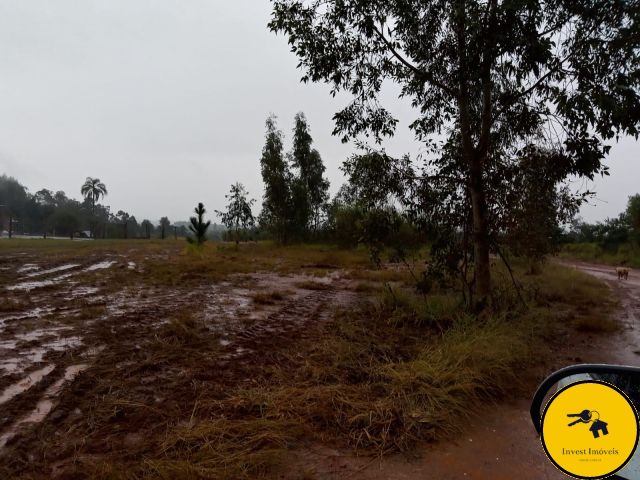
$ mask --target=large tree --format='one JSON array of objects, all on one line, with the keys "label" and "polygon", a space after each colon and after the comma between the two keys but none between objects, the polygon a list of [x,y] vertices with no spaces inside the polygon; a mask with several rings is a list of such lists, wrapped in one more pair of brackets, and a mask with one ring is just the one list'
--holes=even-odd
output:
[{"label": "large tree", "polygon": [[286,34],[304,72],[303,81],[328,82],[333,92],[348,91],[354,100],[335,116],[335,131],[345,142],[369,134],[378,142],[394,133],[398,121],[379,103],[380,92],[385,79],[401,85],[401,94],[419,114],[410,127],[429,155],[419,176],[401,160],[388,159],[385,170],[378,171],[377,181],[382,183],[395,176],[420,178],[415,188],[427,190],[444,181],[461,205],[468,201],[472,228],[475,289],[481,301],[491,299],[491,283],[489,255],[495,231],[491,225],[492,212],[502,197],[491,193],[502,189],[509,176],[519,175],[519,164],[525,149],[542,142],[552,151],[553,173],[556,179],[574,175],[592,178],[596,173],[608,174],[602,161],[611,147],[604,143],[622,133],[637,136],[640,116],[638,54],[640,5],[632,0],[549,0],[542,1],[470,0],[426,0],[411,2],[404,0],[275,0],[270,30]]},{"label": "large tree", "polygon": [[87,177],[87,178],[81,188],[81,194],[86,198],[91,200],[92,206],[92,213],[95,214],[95,205],[100,199],[108,194],[105,184],[101,182],[98,178]]},{"label": "large tree", "polygon": [[286,243],[288,231],[290,226],[289,217],[291,206],[291,175],[283,151],[283,143],[284,135],[277,127],[276,121],[277,117],[271,114],[266,122],[267,132],[260,162],[262,176],[265,186],[262,211],[260,215],[260,224],[272,232],[279,242]]},{"label": "large tree", "polygon": [[[108,194],[106,186],[97,178],[87,177],[81,188],[81,193],[85,198],[91,200],[92,210],[92,216],[94,217],[94,221],[96,220],[95,213],[95,207],[101,196],[103,197]],[[93,230],[93,235],[97,240],[97,227],[98,229],[97,220]]]},{"label": "large tree", "polygon": [[632,235],[634,240],[638,243],[640,243],[640,194],[636,194],[629,197],[626,212],[626,216],[628,220],[629,225],[632,231]]},{"label": "large tree", "polygon": [[295,202],[296,221],[305,232],[311,228],[315,234],[319,226],[321,213],[326,209],[329,197],[328,193],[329,183],[323,176],[325,169],[322,159],[318,151],[312,148],[313,140],[310,134],[308,122],[303,112],[299,112],[294,118],[293,141],[293,147],[289,155],[292,168],[298,169],[298,184],[296,189],[300,198],[305,203]]}]

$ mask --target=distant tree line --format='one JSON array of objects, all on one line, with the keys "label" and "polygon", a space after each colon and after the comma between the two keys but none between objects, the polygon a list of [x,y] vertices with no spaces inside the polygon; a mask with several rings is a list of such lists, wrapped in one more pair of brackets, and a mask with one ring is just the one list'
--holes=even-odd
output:
[{"label": "distant tree line", "polygon": [[589,243],[594,244],[603,252],[610,254],[640,252],[640,194],[636,194],[628,198],[627,208],[616,217],[608,218],[601,222],[592,223],[584,222],[581,217],[576,217],[567,228],[558,235],[557,241],[562,244],[573,243]]},{"label": "distant tree line", "polygon": [[[148,233],[151,238],[161,238],[163,226],[165,238],[172,238],[176,232],[179,237],[186,237],[188,222],[172,222],[165,216],[156,224],[148,219],[138,221],[135,216],[121,210],[114,213],[108,205],[100,204],[99,200],[107,193],[106,187],[99,179],[87,178],[81,189],[83,200],[81,201],[68,197],[64,191],[54,192],[45,188],[32,193],[15,178],[2,174],[0,178],[0,218],[2,230],[8,230],[11,219],[13,234],[38,235],[71,237],[71,233],[88,232],[90,236],[95,235],[97,227],[98,237],[123,238],[126,224],[127,238],[145,238]],[[209,239],[221,241],[225,226],[212,224],[208,233]]]}]

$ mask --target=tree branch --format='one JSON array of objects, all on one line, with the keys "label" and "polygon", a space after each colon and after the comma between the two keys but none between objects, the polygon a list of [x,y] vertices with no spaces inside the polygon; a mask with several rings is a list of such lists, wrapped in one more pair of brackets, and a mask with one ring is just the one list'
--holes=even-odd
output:
[{"label": "tree branch", "polygon": [[375,25],[373,29],[394,56],[418,77],[431,84],[441,89],[452,97],[456,99],[456,94],[454,90],[451,89],[437,80],[430,74],[419,69],[404,58],[396,51],[391,43],[379,30]]}]

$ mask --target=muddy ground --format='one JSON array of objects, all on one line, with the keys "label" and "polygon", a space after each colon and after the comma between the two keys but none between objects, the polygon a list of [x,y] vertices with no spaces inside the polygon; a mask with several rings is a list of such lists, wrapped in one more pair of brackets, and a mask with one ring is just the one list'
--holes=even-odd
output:
[{"label": "muddy ground", "polygon": [[[59,426],[85,418],[93,403],[84,397],[83,379],[91,378],[96,365],[107,363],[124,378],[138,375],[140,368],[149,370],[142,378],[133,397],[142,403],[152,405],[176,403],[171,397],[185,387],[183,380],[189,377],[190,394],[201,394],[203,386],[215,378],[219,389],[227,389],[251,381],[250,364],[255,361],[269,362],[268,356],[257,358],[276,345],[301,340],[316,332],[316,327],[338,307],[350,304],[357,295],[350,290],[354,281],[341,279],[340,272],[331,272],[320,278],[303,274],[259,273],[249,276],[231,275],[228,281],[197,287],[139,287],[118,286],[118,277],[146,275],[144,270],[125,255],[100,255],[57,260],[49,255],[45,264],[38,255],[16,254],[4,256],[0,265],[3,274],[0,301],[0,449],[3,461],[18,468],[35,457],[31,454],[36,436],[60,435]],[[154,339],[163,328],[162,341],[168,340],[167,348],[171,352],[171,323],[186,311],[197,312],[187,321],[194,321],[216,344],[203,346],[197,372],[188,372],[156,358],[144,358],[145,344]],[[84,478],[80,471],[85,449],[87,458],[113,450],[114,446],[105,438],[94,438],[66,436],[65,442],[56,442],[56,437],[46,440],[49,455],[57,460],[48,464],[43,473],[30,473],[43,478],[58,478],[72,463],[74,475]],[[142,443],[144,427],[136,432],[125,432],[126,442]],[[105,389],[116,387],[105,378]],[[265,298],[254,298],[262,292]]]},{"label": "muddy ground", "polygon": [[640,279],[638,272],[632,271],[627,280],[618,280],[613,267],[566,260],[558,262],[572,268],[577,268],[605,281],[620,300],[619,318],[623,324],[621,330],[614,334],[596,335],[568,329],[559,333],[558,339],[550,345],[551,355],[540,369],[530,372],[529,389],[512,398],[506,398],[504,403],[488,405],[485,413],[472,421],[467,432],[455,441],[444,441],[434,445],[425,444],[416,450],[416,458],[410,462],[399,455],[380,460],[359,459],[341,456],[340,452],[327,450],[308,454],[317,464],[315,478],[328,479],[342,478],[415,480],[422,479],[462,479],[535,480],[539,479],[560,480],[568,478],[550,463],[543,452],[539,439],[532,425],[529,410],[530,402],[539,383],[551,373],[566,366],[584,363],[599,363],[640,366]]},{"label": "muddy ground", "polygon": [[[181,397],[213,398],[230,389],[253,382],[252,366],[276,364],[275,349],[321,334],[322,322],[331,319],[334,309],[354,304],[363,294],[354,292],[354,284],[341,269],[329,269],[325,276],[311,278],[302,270],[298,273],[269,272],[247,275],[230,275],[225,282],[199,284],[187,281],[167,286],[128,281],[147,275],[141,262],[125,254],[95,254],[91,256],[63,257],[48,256],[45,263],[37,254],[10,254],[1,257],[0,271],[0,465],[6,465],[3,475],[10,479],[13,471],[32,478],[86,478],[86,472],[103,462],[136,456],[160,447],[164,432],[156,430],[161,423],[188,424],[196,412],[183,409]],[[529,379],[530,390],[499,405],[488,405],[485,414],[470,423],[468,432],[456,441],[421,445],[410,462],[403,456],[393,456],[380,460],[360,457],[319,444],[292,451],[289,469],[281,471],[281,478],[300,478],[299,471],[309,472],[310,478],[412,479],[439,478],[564,478],[546,460],[528,416],[528,402],[538,382],[547,374],[569,364],[591,362],[638,364],[639,334],[635,328],[640,317],[640,285],[634,271],[627,281],[618,281],[611,268],[575,263],[576,267],[603,278],[622,299],[625,329],[611,338],[566,330],[551,347],[554,357]],[[207,344],[186,344],[181,327],[198,328]],[[132,405],[150,410],[149,416],[128,418],[128,430],[121,430],[122,419],[131,414]],[[110,410],[102,408],[109,397]]]}]

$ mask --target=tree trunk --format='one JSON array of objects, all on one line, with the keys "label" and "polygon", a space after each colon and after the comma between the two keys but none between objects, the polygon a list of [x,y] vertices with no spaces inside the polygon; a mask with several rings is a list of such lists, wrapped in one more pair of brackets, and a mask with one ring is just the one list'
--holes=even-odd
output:
[{"label": "tree trunk", "polygon": [[[481,309],[491,302],[492,294],[489,255],[489,231],[487,217],[487,207],[482,163],[486,156],[488,145],[482,142],[478,151],[474,145],[470,118],[469,95],[469,87],[468,83],[469,73],[467,66],[466,49],[467,40],[465,31],[466,16],[465,1],[459,3],[460,8],[457,32],[457,39],[459,55],[460,81],[458,100],[462,146],[468,162],[469,172],[469,187],[472,205],[474,230],[473,234],[474,252],[474,267],[476,300],[475,309]],[[483,95],[483,119],[486,123],[490,118],[490,111],[486,107],[491,105],[486,103],[490,98],[485,95],[488,91],[490,95],[490,87]]]},{"label": "tree trunk", "polygon": [[492,294],[491,284],[490,263],[489,255],[490,247],[487,216],[487,206],[485,194],[484,180],[482,174],[482,167],[479,161],[477,160],[473,162],[471,169],[470,187],[473,213],[474,235],[473,239],[474,245],[474,266],[476,282],[476,294],[479,301],[486,305],[490,302]]},{"label": "tree trunk", "polygon": [[[95,220],[95,195],[96,194],[92,193],[92,215],[94,218]],[[98,228],[97,221],[94,226],[94,230],[93,235],[94,239],[97,240],[98,230],[97,232]]]}]

